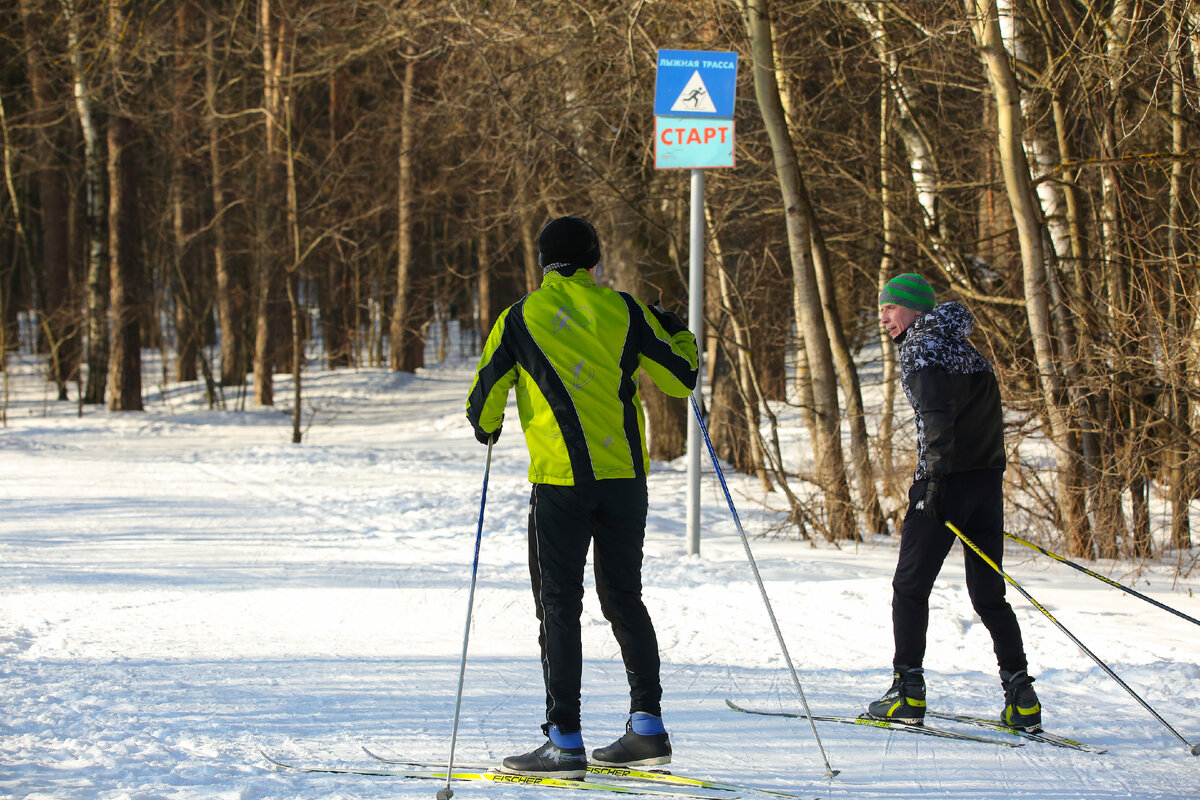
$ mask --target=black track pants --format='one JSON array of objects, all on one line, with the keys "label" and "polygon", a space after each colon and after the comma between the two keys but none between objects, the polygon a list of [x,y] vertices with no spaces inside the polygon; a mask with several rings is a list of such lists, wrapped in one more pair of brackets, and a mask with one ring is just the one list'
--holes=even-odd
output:
[{"label": "black track pants", "polygon": [[590,542],[594,543],[593,556],[596,588],[604,617],[609,621],[622,654],[630,688],[630,710],[661,715],[660,663],[656,634],[641,596],[641,567],[647,507],[647,488],[645,478],[603,480],[577,486],[533,485],[529,523],[529,563],[536,614],[540,623],[539,640],[546,691],[547,721],[567,733],[580,729],[580,688],[582,665],[581,628],[584,569]]},{"label": "black track pants", "polygon": [[[893,581],[893,625],[895,641],[894,665],[922,666],[925,653],[929,611],[929,597],[935,580],[947,555],[957,538],[944,524],[930,520],[912,508],[924,495],[927,481],[914,482],[909,492],[909,507],[903,523],[899,557]],[[942,516],[956,526],[999,566],[1003,567],[1003,505],[1002,470],[978,470],[954,474],[941,478]],[[1028,668],[1021,633],[1015,616],[1005,597],[1005,582],[1002,576],[969,548],[963,545],[966,583],[974,608],[991,635],[998,664],[1002,670],[1015,671]]]}]

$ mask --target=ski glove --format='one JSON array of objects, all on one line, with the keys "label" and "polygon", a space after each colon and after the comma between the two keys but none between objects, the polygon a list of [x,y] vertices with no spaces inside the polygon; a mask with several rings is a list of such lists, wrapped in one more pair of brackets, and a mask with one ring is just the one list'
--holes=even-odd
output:
[{"label": "ski glove", "polygon": [[501,426],[492,432],[485,431],[481,428],[476,426],[474,430],[475,437],[479,443],[486,445],[490,443],[495,443],[499,439],[501,431]]},{"label": "ski glove", "polygon": [[926,486],[925,495],[915,504],[915,510],[922,514],[928,519],[936,523],[941,523],[941,502],[939,482],[937,478],[930,478]]},{"label": "ski glove", "polygon": [[662,309],[661,300],[649,306],[649,308],[668,335],[672,337],[677,333],[688,330],[686,325],[675,313]]}]

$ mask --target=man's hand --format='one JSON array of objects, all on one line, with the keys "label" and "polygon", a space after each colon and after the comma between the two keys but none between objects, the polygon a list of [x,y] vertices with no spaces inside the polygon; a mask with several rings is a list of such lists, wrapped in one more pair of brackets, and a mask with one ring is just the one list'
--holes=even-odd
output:
[{"label": "man's hand", "polygon": [[486,445],[490,443],[495,443],[499,439],[501,431],[501,427],[497,427],[496,431],[488,432],[478,427],[474,427],[475,438],[482,444]]},{"label": "man's hand", "polygon": [[930,478],[927,483],[924,496],[915,504],[915,510],[922,514],[928,519],[939,524],[942,520],[941,513],[941,500],[939,483],[937,478]]},{"label": "man's hand", "polygon": [[648,307],[669,336],[673,336],[680,332],[688,330],[686,325],[675,313],[662,309],[661,300]]}]

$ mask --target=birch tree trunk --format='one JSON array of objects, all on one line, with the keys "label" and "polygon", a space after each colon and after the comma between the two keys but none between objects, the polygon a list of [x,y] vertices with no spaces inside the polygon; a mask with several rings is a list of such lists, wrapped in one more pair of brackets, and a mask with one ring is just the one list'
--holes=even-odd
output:
[{"label": "birch tree trunk", "polygon": [[95,117],[80,33],[80,19],[74,0],[62,0],[67,20],[68,48],[72,66],[75,103],[84,140],[84,188],[86,207],[86,274],[85,295],[87,380],[81,402],[85,404],[103,404],[105,396],[110,350],[109,340],[108,309],[109,278],[106,260],[104,226],[104,193],[105,171],[99,131]]},{"label": "birch tree trunk", "polygon": [[280,110],[280,83],[281,55],[273,35],[275,28],[271,11],[271,0],[259,0],[260,47],[262,52],[264,153],[257,166],[257,200],[255,212],[255,268],[257,295],[255,304],[254,395],[256,405],[274,406],[273,378],[276,362],[273,323],[273,305],[279,290],[280,277],[275,250],[276,229],[274,208],[278,197],[278,122]]},{"label": "birch tree trunk", "polygon": [[1089,552],[1085,511],[1078,473],[1077,444],[1070,421],[1060,402],[1064,390],[1053,355],[1042,220],[1023,147],[1022,121],[1018,86],[1002,39],[995,0],[971,0],[968,8],[989,84],[996,102],[998,122],[998,144],[1005,185],[1016,224],[1021,256],[1028,322],[1032,338],[1043,404],[1050,424],[1050,437],[1056,448],[1059,462],[1058,502],[1069,552],[1077,556]]},{"label": "birch tree trunk", "polygon": [[935,262],[947,276],[964,278],[962,271],[956,267],[956,259],[945,244],[944,217],[940,210],[940,188],[943,183],[934,145],[929,140],[917,116],[917,111],[922,102],[920,84],[909,79],[889,36],[885,23],[886,5],[856,1],[849,4],[849,8],[867,29],[884,80],[881,91],[889,97],[894,127],[906,150],[908,169],[916,199],[923,215],[923,226],[929,237],[931,254]]},{"label": "birch tree trunk", "polygon": [[[879,456],[884,476],[884,492],[897,509],[894,529],[898,534],[906,498],[897,479],[892,440],[894,435],[895,403],[898,382],[898,367],[895,346],[886,331],[880,324],[877,328],[883,362],[882,375],[882,400],[879,412]],[[888,91],[880,91],[880,180],[881,232],[883,245],[877,276],[877,287],[880,293],[898,270],[894,255],[897,249],[895,226],[892,211],[891,120],[893,106]],[[887,85],[887,67],[881,62],[882,84]]]}]

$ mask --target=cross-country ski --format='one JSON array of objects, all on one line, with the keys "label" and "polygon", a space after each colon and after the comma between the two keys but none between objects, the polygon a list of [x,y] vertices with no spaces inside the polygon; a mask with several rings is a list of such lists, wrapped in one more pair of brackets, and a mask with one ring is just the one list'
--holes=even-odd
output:
[{"label": "cross-country ski", "polygon": [[726,699],[726,705],[732,710],[751,715],[780,717],[846,724],[952,740],[990,744],[1006,747],[1021,747],[1022,743],[1010,740],[966,733],[920,724],[907,724],[888,720],[873,718],[866,715],[852,716],[822,715],[816,714],[809,716],[799,712],[776,711],[744,707]]},{"label": "cross-country ski", "polygon": [[[586,772],[590,776],[597,776],[604,779],[640,781],[654,783],[669,784],[732,792],[753,792],[784,797],[800,797],[801,795],[746,785],[711,780],[683,775],[665,771],[655,771],[626,767],[616,767],[589,765]],[[382,763],[423,768],[439,767],[444,769],[446,765],[389,758],[375,753],[364,746],[363,752]],[[485,771],[497,769],[499,762],[468,762],[460,764],[456,763],[455,768]]]},{"label": "cross-country ski", "polygon": [[282,769],[308,773],[363,776],[442,781],[447,779],[455,781],[490,782],[503,785],[526,786],[561,790],[606,792],[670,797],[709,798],[714,795],[645,786],[608,784],[586,780],[561,779],[550,777],[514,774],[495,771],[471,771],[466,769],[447,773],[445,769],[391,769],[360,767],[316,766],[285,761],[260,751],[263,758],[272,765]]}]

